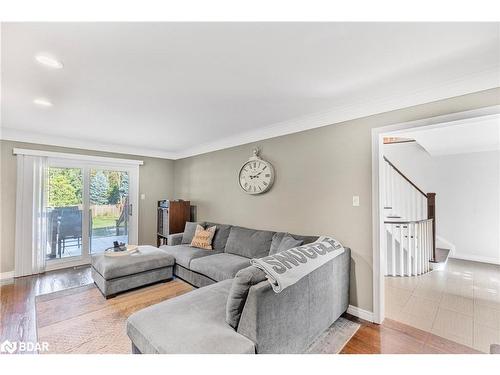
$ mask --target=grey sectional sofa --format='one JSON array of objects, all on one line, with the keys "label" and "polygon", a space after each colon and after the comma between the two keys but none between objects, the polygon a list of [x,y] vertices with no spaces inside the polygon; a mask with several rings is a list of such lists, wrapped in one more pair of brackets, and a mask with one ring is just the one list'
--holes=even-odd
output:
[{"label": "grey sectional sofa", "polygon": [[[256,230],[234,226],[209,223],[201,223],[218,226],[213,242],[214,251],[193,248],[188,245],[193,234],[188,231],[170,237],[171,245],[160,248],[175,258],[174,275],[199,288],[193,291],[142,310],[130,316],[127,322],[127,332],[132,342],[134,353],[302,353],[325,330],[347,310],[349,298],[350,251],[347,247],[345,252],[278,294],[273,291],[268,281],[264,280],[249,286],[248,293],[242,303],[241,317],[235,329],[226,322],[226,306],[236,274],[250,266],[250,259],[263,257],[276,252],[285,233]],[[318,237],[291,235],[305,244],[315,241]]]},{"label": "grey sectional sofa", "polygon": [[[277,247],[286,233],[251,229],[223,224],[208,222],[198,223],[207,226],[217,226],[213,241],[213,250],[209,251],[189,246],[194,235],[194,226],[190,233],[182,233],[169,236],[169,245],[160,247],[164,251],[175,257],[174,275],[197,287],[201,287],[234,277],[238,271],[250,265],[250,259],[265,257]],[[295,238],[302,240],[304,244],[313,242],[319,237],[315,236],[302,236],[294,235]]]}]

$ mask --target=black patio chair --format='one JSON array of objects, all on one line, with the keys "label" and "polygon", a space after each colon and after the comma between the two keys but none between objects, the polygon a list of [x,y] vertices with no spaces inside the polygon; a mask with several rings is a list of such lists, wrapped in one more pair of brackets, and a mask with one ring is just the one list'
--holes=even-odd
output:
[{"label": "black patio chair", "polygon": [[82,238],[82,211],[77,207],[64,207],[61,211],[58,228],[58,248],[59,258],[63,254],[67,246],[68,247],[75,246],[80,247]]}]

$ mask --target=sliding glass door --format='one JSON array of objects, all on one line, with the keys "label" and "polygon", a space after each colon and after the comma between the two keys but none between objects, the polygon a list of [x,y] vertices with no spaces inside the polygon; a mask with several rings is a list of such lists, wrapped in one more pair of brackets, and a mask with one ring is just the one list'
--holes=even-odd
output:
[{"label": "sliding glass door", "polygon": [[56,166],[50,166],[48,174],[48,198],[46,211],[47,215],[48,234],[47,261],[58,259],[81,256],[83,248],[82,238],[83,228],[83,168]]},{"label": "sliding glass door", "polygon": [[49,159],[47,214],[48,237],[47,256],[47,268],[59,268],[66,265],[70,266],[89,263],[91,254],[103,252],[108,248],[113,246],[113,242],[137,244],[137,218],[135,214],[138,194],[137,187],[138,171],[137,167],[109,165],[63,159]]},{"label": "sliding glass door", "polygon": [[112,246],[115,241],[119,243],[128,243],[129,217],[131,215],[129,199],[129,175],[126,171],[94,169],[90,169],[90,180],[89,193],[90,209],[89,213],[90,219],[89,241],[91,254],[101,252]]}]

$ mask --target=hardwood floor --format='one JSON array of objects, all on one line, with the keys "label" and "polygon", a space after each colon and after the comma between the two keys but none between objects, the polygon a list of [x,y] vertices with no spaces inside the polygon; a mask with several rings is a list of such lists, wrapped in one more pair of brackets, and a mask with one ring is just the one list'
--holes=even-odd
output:
[{"label": "hardwood floor", "polygon": [[[69,269],[50,272],[39,276],[19,278],[0,286],[0,342],[7,340],[14,341],[37,342],[37,335],[35,301],[36,296],[93,283],[89,267],[75,269]],[[346,318],[360,323],[361,327],[342,350],[341,354],[415,354],[419,353],[446,354],[480,353],[472,349],[424,331],[388,319],[381,325],[370,323],[345,313]]]},{"label": "hardwood floor", "polygon": [[379,325],[362,320],[348,314],[344,316],[353,321],[360,323],[361,327],[346,345],[341,352],[341,354],[483,354],[473,349],[446,339],[390,319],[385,319],[383,324]]},{"label": "hardwood floor", "polygon": [[[42,275],[25,277],[15,279],[9,282],[0,284],[0,342],[7,340],[18,342],[37,342],[37,336],[35,301],[36,296],[93,283],[89,267],[82,268],[67,269],[56,271],[48,272]],[[24,352],[28,354],[31,352]]]}]

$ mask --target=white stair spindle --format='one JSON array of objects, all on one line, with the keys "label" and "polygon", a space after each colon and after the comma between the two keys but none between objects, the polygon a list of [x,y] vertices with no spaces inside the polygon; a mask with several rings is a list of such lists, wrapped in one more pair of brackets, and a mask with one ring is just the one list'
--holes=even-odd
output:
[{"label": "white stair spindle", "polygon": [[426,260],[426,264],[425,266],[427,272],[428,263],[429,259],[428,257],[427,242],[426,230],[427,226],[427,222],[424,222],[423,229],[423,247],[425,255]]},{"label": "white stair spindle", "polygon": [[418,194],[416,196],[416,204],[417,220],[421,220],[421,211],[420,200],[421,196],[422,195]]},{"label": "white stair spindle", "polygon": [[411,232],[410,230],[411,226],[409,222],[407,225],[407,272],[408,276],[411,276],[412,272],[411,273],[412,265],[412,260],[411,241]]},{"label": "white stair spindle", "polygon": [[421,221],[419,224],[419,251],[421,255],[421,259],[420,264],[419,274],[422,274],[424,271],[425,253],[423,252],[422,243],[422,230],[423,224]]},{"label": "white stair spindle", "polygon": [[386,163],[385,172],[386,170],[386,176],[385,180],[386,186],[385,185],[386,195],[386,201],[385,206],[387,207],[391,207],[390,196],[390,173],[391,175],[390,167],[388,163]]},{"label": "white stair spindle", "polygon": [[417,220],[417,215],[418,217],[417,211],[416,198],[417,200],[416,191],[414,190],[412,190],[412,219],[413,221]]},{"label": "white stair spindle", "polygon": [[425,225],[425,248],[426,256],[429,260],[429,240],[428,229],[429,227],[428,222],[429,224],[428,220]]},{"label": "white stair spindle", "polygon": [[422,225],[423,224],[419,223],[419,238],[418,238],[420,258],[419,269],[419,274],[422,274],[423,272],[424,257],[424,253],[422,252],[421,239],[421,231]]},{"label": "white stair spindle", "polygon": [[396,202],[394,198],[395,193],[394,184],[394,170],[391,166],[390,168],[391,172],[391,208],[392,206],[391,214],[392,216],[396,212],[395,209],[394,204],[395,206]]},{"label": "white stair spindle", "polygon": [[419,233],[420,226],[420,222],[419,222],[415,224],[415,242],[417,250],[417,260],[416,275],[419,275],[421,272],[421,262],[422,256],[421,249],[419,244],[420,232]]},{"label": "white stair spindle", "polygon": [[412,244],[414,256],[414,260],[413,265],[412,272],[413,276],[418,274],[418,269],[419,255],[416,244],[416,229],[418,224],[416,223],[412,223],[412,231],[413,233]]},{"label": "white stair spindle", "polygon": [[398,216],[402,216],[403,212],[401,212],[401,177],[398,175],[396,175],[396,215]]},{"label": "white stair spindle", "polygon": [[396,276],[396,267],[395,248],[395,225],[393,224],[390,225],[391,229],[391,256],[392,268],[391,272],[392,276]]},{"label": "white stair spindle", "polygon": [[394,208],[393,205],[393,183],[392,185],[393,176],[392,169],[389,164],[388,167],[389,178],[388,189],[389,192],[388,197],[388,206],[391,207],[390,214],[391,216]]},{"label": "white stair spindle", "polygon": [[403,238],[404,240],[403,231],[403,224],[399,224],[400,233],[400,238],[399,251],[400,261],[399,274],[400,276],[404,276],[404,257],[403,242],[404,244]]},{"label": "white stair spindle", "polygon": [[432,226],[432,220],[428,222],[429,244],[428,248],[429,256],[429,261],[432,257],[433,239]]}]

